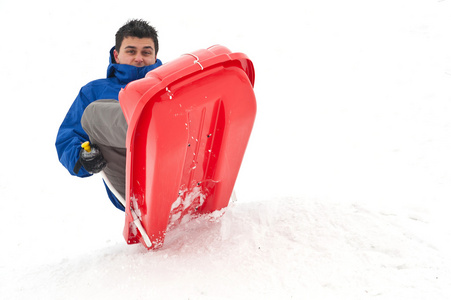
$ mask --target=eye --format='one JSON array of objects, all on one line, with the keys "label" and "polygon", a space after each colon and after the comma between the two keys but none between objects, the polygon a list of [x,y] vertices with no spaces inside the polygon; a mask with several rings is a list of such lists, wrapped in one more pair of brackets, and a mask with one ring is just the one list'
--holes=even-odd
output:
[{"label": "eye", "polygon": [[127,50],[126,53],[134,55],[132,54],[135,54],[135,50]]}]

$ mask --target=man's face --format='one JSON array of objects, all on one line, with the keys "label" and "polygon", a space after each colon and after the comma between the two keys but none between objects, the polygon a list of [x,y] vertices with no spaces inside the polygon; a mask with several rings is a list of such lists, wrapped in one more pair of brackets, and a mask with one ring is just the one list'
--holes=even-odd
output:
[{"label": "man's face", "polygon": [[132,65],[138,67],[148,66],[153,64],[156,62],[156,58],[154,41],[150,38],[125,37],[123,40],[119,51],[114,50],[114,55],[115,59],[118,64],[123,64]]}]

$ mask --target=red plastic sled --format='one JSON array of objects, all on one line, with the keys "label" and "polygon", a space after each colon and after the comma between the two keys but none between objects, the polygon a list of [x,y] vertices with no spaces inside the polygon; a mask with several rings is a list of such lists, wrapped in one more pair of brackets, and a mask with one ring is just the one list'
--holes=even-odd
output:
[{"label": "red plastic sled", "polygon": [[162,246],[166,232],[182,221],[184,217],[200,214],[210,213],[224,208],[228,205],[253,125],[256,113],[256,102],[253,90],[254,78],[254,70],[252,62],[243,53],[234,53],[222,46],[214,46],[204,50],[200,50],[187,54],[148,73],[145,78],[131,83],[119,93],[120,103],[129,126],[127,134],[126,201],[126,218],[124,230],[124,237],[129,244],[141,242],[149,249],[155,249]]}]

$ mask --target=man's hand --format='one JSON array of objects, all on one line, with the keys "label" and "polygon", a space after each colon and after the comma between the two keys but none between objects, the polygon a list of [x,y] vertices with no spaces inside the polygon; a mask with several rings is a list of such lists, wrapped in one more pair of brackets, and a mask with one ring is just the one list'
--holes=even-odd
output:
[{"label": "man's hand", "polygon": [[102,171],[106,167],[107,163],[99,149],[97,145],[93,144],[94,145],[90,145],[90,151],[86,151],[83,147],[80,151],[80,157],[76,164],[74,168],[74,173],[78,173],[82,165],[84,169],[90,173],[94,174]]}]

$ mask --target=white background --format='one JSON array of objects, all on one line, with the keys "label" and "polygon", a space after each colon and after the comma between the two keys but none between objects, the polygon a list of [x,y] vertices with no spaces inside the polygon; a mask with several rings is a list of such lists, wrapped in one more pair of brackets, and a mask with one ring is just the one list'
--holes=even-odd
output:
[{"label": "white background", "polygon": [[[447,299],[451,298],[450,222],[448,217],[451,197],[451,2],[447,0],[315,1],[87,1],[0,1],[1,154],[0,193],[2,205],[0,223],[0,299],[359,299],[376,297],[386,299]],[[59,164],[54,145],[57,130],[79,89],[91,80],[105,77],[109,50],[114,44],[114,34],[129,18],[143,18],[156,27],[160,35],[160,60],[167,62],[185,53],[218,44],[248,55],[255,65],[256,73],[257,118],[236,186],[238,200],[217,223],[200,218],[169,233],[163,250],[148,252],[141,245],[127,246],[121,235],[125,216],[109,203],[99,176],[83,179],[73,177]]]}]

